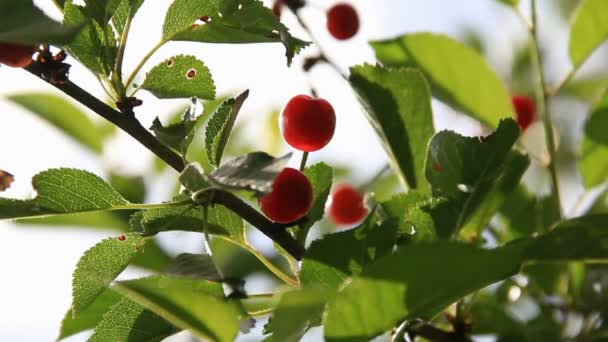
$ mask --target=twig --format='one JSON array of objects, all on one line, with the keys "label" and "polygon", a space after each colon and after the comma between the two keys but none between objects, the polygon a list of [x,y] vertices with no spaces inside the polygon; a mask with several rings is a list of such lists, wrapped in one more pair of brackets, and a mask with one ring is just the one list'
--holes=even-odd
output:
[{"label": "twig", "polygon": [[440,329],[430,324],[420,321],[416,321],[406,325],[404,329],[411,337],[420,336],[431,341],[440,342],[460,342],[471,341],[468,337],[460,333],[454,332],[448,332]]},{"label": "twig", "polygon": [[[101,101],[69,80],[60,83],[56,82],[51,82],[42,76],[49,72],[49,65],[42,63],[36,62],[25,68],[29,72],[55,87],[123,130],[177,171],[181,172],[185,167],[185,162],[179,155],[156,139],[147,129],[143,127],[135,117],[122,114]],[[215,202],[222,204],[239,215],[274,241],[295,258],[299,260],[303,257],[305,250],[286,230],[285,226],[270,221],[260,213],[231,193],[216,189],[213,197]]]},{"label": "twig", "polygon": [[532,14],[532,19],[531,36],[532,40],[531,59],[536,71],[536,79],[537,83],[536,90],[536,96],[540,113],[544,125],[546,142],[550,157],[549,169],[551,177],[551,183],[554,201],[553,201],[560,218],[563,217],[556,165],[556,149],[553,131],[553,127],[551,117],[548,106],[548,99],[545,93],[545,89],[546,85],[542,68],[542,61],[540,53],[538,34],[538,18],[536,8],[536,1],[532,0],[531,4]]}]

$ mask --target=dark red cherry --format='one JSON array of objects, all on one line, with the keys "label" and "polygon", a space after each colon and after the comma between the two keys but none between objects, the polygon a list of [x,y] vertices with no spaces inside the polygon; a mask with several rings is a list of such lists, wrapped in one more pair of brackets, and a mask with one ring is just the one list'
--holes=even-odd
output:
[{"label": "dark red cherry", "polygon": [[338,225],[349,225],[357,223],[364,219],[368,212],[368,210],[364,202],[364,195],[358,191],[355,187],[345,184],[337,187],[332,196],[332,200],[329,211],[329,216],[334,223]]},{"label": "dark red cherry", "polygon": [[262,210],[267,217],[272,220],[279,223],[290,223],[298,220],[305,216],[312,207],[313,197],[313,191],[312,186],[307,176],[298,170],[291,168],[284,168],[281,172],[275,179],[270,193],[260,198],[259,202]]},{"label": "dark red cherry", "polygon": [[513,95],[512,98],[513,105],[515,109],[517,121],[522,131],[524,131],[536,120],[537,112],[536,106],[535,102],[533,98],[527,95]]},{"label": "dark red cherry", "polygon": [[358,32],[360,23],[358,15],[355,9],[350,5],[343,2],[332,7],[327,14],[327,29],[333,37],[339,40],[346,40],[351,38]]},{"label": "dark red cherry", "polygon": [[25,67],[29,65],[33,62],[32,56],[35,52],[36,48],[32,46],[8,43],[0,43],[0,63],[12,67],[20,68]]},{"label": "dark red cherry", "polygon": [[287,104],[282,115],[282,132],[285,139],[289,145],[299,150],[309,152],[317,151],[327,145],[331,140],[334,134],[336,122],[335,112],[332,106],[325,99],[313,98],[307,95],[298,95],[291,99]]}]

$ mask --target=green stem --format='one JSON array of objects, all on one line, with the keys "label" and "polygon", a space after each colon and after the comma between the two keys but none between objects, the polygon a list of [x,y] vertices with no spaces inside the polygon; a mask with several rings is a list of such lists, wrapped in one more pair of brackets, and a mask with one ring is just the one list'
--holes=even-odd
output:
[{"label": "green stem", "polygon": [[180,206],[192,204],[191,198],[186,200],[172,202],[153,204],[135,204],[117,205],[112,207],[111,210],[135,210],[154,209],[170,207]]},{"label": "green stem", "polygon": [[168,41],[163,39],[152,48],[143,58],[135,68],[130,75],[127,80],[125,84],[125,89],[128,89],[133,82],[135,78],[140,71],[148,60],[151,58],[154,53],[164,45],[164,44]]},{"label": "green stem", "polygon": [[547,96],[551,97],[557,95],[562,88],[572,80],[579,68],[578,66],[569,71],[568,73],[558,84],[547,91]]},{"label": "green stem", "polygon": [[553,196],[553,201],[560,218],[563,218],[556,164],[556,149],[554,137],[553,126],[548,106],[548,99],[545,93],[545,85],[546,85],[542,68],[542,62],[540,52],[538,34],[538,22],[536,1],[532,0],[531,4],[532,14],[532,19],[531,34],[532,42],[531,57],[533,66],[536,71],[536,96],[538,107],[538,111],[540,114],[544,125],[546,142],[550,157],[549,170],[551,178],[551,184]]},{"label": "green stem", "polygon": [[302,155],[302,157],[299,169],[301,170],[299,171],[304,171],[304,170],[306,166],[307,161],[309,153],[309,152],[304,151]]},{"label": "green stem", "polygon": [[365,183],[360,186],[359,189],[362,192],[366,192],[370,190],[370,188],[378,182],[386,172],[390,170],[390,166],[388,163],[382,167],[372,178]]},{"label": "green stem", "polygon": [[127,13],[127,17],[118,48],[117,56],[114,71],[117,83],[117,88],[120,84],[120,89],[116,89],[120,96],[120,100],[123,100],[125,96],[125,91],[126,87],[122,85],[122,69],[124,57],[131,24],[135,5],[135,2],[132,2]]}]

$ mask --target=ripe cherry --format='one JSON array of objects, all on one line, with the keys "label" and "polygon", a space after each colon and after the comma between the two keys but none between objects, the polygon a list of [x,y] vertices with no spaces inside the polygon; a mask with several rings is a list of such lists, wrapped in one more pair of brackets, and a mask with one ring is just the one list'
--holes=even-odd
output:
[{"label": "ripe cherry", "polygon": [[346,40],[351,38],[359,31],[359,18],[357,12],[351,5],[345,3],[341,3],[332,7],[327,14],[327,29],[333,37],[339,40]]},{"label": "ripe cherry", "polygon": [[0,63],[8,66],[13,67],[19,68],[28,66],[33,62],[32,57],[35,51],[35,47],[17,44],[7,43],[0,43]]},{"label": "ripe cherry", "polygon": [[333,107],[324,99],[313,98],[307,95],[298,95],[291,99],[287,104],[282,115],[282,132],[285,139],[289,145],[299,150],[309,152],[316,151],[327,145],[331,140],[335,131],[336,119]]},{"label": "ripe cherry", "polygon": [[355,187],[345,184],[337,187],[332,196],[332,200],[329,211],[329,215],[332,221],[338,225],[348,225],[360,222],[367,214],[368,210],[364,203],[364,195],[358,191]]},{"label": "ripe cherry", "polygon": [[525,131],[536,119],[537,112],[536,105],[534,99],[527,95],[512,95],[512,101],[515,108],[517,121],[522,131]]},{"label": "ripe cherry", "polygon": [[275,179],[273,184],[271,193],[264,196],[259,199],[260,206],[265,215],[272,220],[279,223],[290,223],[298,220],[305,216],[312,207],[313,197],[313,191],[312,186],[308,178],[301,171],[291,168],[284,168]]}]

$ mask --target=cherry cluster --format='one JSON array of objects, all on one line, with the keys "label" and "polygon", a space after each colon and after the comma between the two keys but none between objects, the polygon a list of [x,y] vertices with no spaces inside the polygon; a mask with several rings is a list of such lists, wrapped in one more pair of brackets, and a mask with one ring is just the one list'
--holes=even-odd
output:
[{"label": "cherry cluster", "polygon": [[[335,111],[329,102],[323,99],[311,97],[307,95],[299,95],[292,98],[287,104],[282,114],[282,134],[288,144],[297,149],[306,153],[320,150],[330,142],[334,134],[336,125]],[[259,198],[260,206],[265,215],[275,222],[284,223],[296,222],[306,216],[312,207],[313,203],[313,191],[311,183],[305,174],[294,168],[285,168],[274,181],[271,193]],[[330,217],[334,223],[341,225],[347,225],[356,223],[363,219],[368,211],[364,204],[364,196],[355,188],[350,185],[340,185],[334,193],[329,211]]]}]

